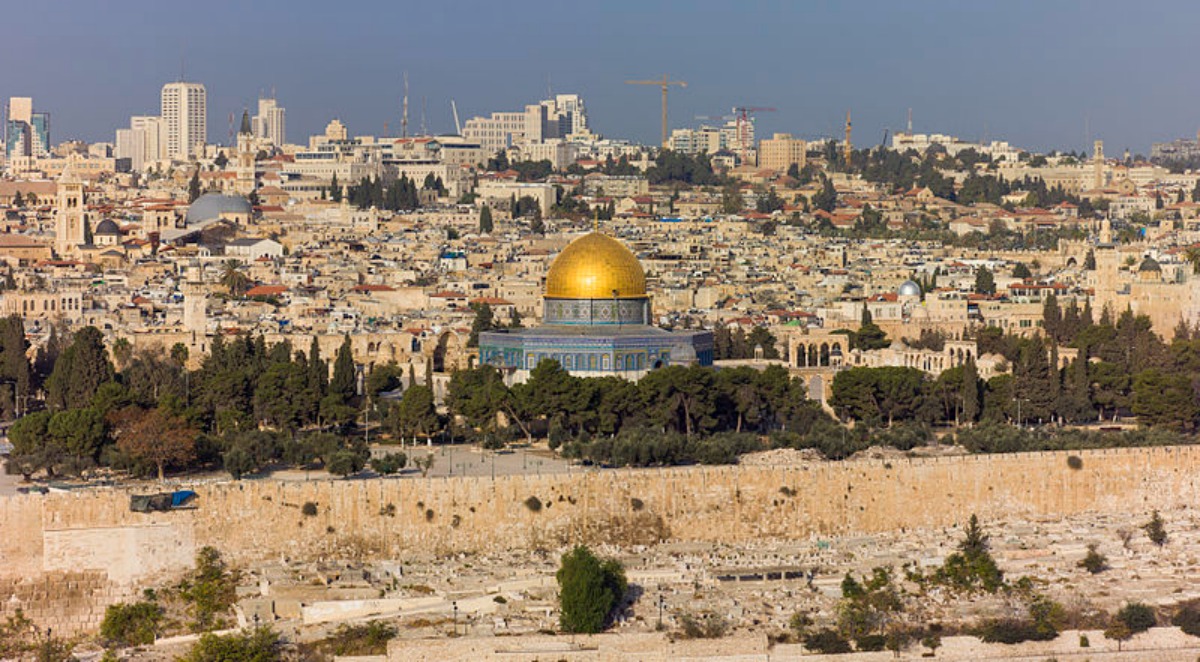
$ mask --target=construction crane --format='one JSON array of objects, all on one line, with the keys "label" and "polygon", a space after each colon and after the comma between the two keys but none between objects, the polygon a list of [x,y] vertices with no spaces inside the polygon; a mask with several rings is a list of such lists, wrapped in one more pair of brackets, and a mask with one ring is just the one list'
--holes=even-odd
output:
[{"label": "construction crane", "polygon": [[739,148],[739,157],[743,163],[747,163],[749,154],[752,148],[752,139],[750,135],[750,122],[749,113],[760,112],[776,112],[777,109],[773,107],[747,107],[736,107],[732,109],[737,115],[738,124],[737,129]]},{"label": "construction crane", "polygon": [[677,85],[683,88],[687,87],[686,81],[670,81],[667,75],[663,75],[662,80],[626,80],[624,83],[634,85],[655,85],[661,87],[662,99],[662,145],[664,148],[668,146],[668,90],[670,85]]}]

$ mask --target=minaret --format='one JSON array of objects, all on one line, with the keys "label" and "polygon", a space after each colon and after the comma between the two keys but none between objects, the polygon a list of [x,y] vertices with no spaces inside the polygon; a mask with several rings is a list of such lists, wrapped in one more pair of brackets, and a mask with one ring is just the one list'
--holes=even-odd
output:
[{"label": "minaret", "polygon": [[844,163],[847,169],[849,169],[851,162],[852,149],[851,138],[851,114],[849,108],[846,113],[845,130],[845,139],[843,149]]},{"label": "minaret", "polygon": [[248,111],[244,109],[240,128],[237,138],[237,150],[235,171],[236,175],[235,187],[238,193],[248,196],[255,188],[255,156],[253,134]]},{"label": "minaret", "polygon": [[1103,140],[1096,140],[1094,143],[1094,178],[1093,189],[1102,189],[1104,185],[1104,165]]},{"label": "minaret", "polygon": [[197,264],[193,264],[185,269],[181,275],[183,281],[180,288],[183,295],[183,326],[188,338],[188,344],[193,356],[200,356],[203,352],[207,328],[207,290],[203,282],[203,268]]},{"label": "minaret", "polygon": [[85,243],[86,207],[84,186],[82,182],[72,177],[64,176],[57,185],[55,250],[59,257],[64,257],[75,252],[79,246]]}]

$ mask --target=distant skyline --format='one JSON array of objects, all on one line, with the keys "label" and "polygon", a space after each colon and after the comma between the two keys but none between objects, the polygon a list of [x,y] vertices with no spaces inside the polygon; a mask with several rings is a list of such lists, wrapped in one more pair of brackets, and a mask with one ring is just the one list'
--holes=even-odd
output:
[{"label": "distant skyline", "polygon": [[886,128],[901,131],[911,106],[915,131],[947,133],[966,139],[1002,139],[1028,149],[1091,149],[1091,139],[1104,139],[1107,154],[1148,153],[1152,142],[1195,136],[1200,126],[1200,85],[1195,84],[1194,36],[1200,32],[1200,6],[1181,0],[1127,4],[1108,0],[975,2],[952,0],[834,2],[657,2],[614,0],[604,3],[524,2],[326,3],[313,0],[191,3],[150,1],[30,0],[5,6],[6,23],[16,26],[0,44],[0,98],[32,95],[36,110],[52,113],[51,140],[111,141],[132,115],[158,114],[160,86],[179,79],[183,62],[187,79],[208,87],[208,141],[227,143],[231,120],[273,88],[288,114],[288,142],[302,143],[336,116],[356,135],[399,134],[403,71],[409,75],[409,134],[420,131],[423,105],[428,129],[436,134],[454,131],[449,101],[456,100],[461,119],[503,110],[517,110],[546,96],[547,90],[584,96],[593,130],[608,137],[658,144],[660,95],[656,87],[625,85],[623,81],[668,75],[689,84],[670,93],[671,127],[698,126],[695,115],[721,115],[738,105],[774,106],[779,111],[758,116],[759,137],[786,131],[802,137],[841,136],[845,110],[852,110],[855,146],[878,145]]}]

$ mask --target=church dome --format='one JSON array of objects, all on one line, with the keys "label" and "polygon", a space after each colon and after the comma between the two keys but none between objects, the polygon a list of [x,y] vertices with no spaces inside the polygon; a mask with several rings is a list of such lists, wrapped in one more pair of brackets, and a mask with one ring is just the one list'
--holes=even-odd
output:
[{"label": "church dome", "polygon": [[564,249],[554,261],[547,276],[545,296],[550,298],[573,299],[630,299],[647,297],[644,271],[636,256],[618,240],[597,232],[593,232],[575,240]]},{"label": "church dome", "polygon": [[253,210],[248,200],[242,196],[208,193],[199,197],[189,206],[186,216],[186,223],[190,225],[219,217],[223,214],[252,214]]},{"label": "church dome", "polygon": [[915,296],[919,297],[921,294],[921,286],[912,280],[907,280],[898,287],[897,294],[900,296]]},{"label": "church dome", "polygon": [[104,219],[98,223],[94,231],[94,234],[99,235],[119,235],[120,231],[118,225],[110,219]]}]

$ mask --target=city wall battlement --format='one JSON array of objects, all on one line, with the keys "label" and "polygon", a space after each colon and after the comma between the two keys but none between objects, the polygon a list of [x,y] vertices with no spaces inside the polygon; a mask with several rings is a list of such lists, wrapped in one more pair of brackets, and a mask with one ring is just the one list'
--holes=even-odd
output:
[{"label": "city wall battlement", "polygon": [[[211,544],[235,564],[280,559],[296,560],[394,558],[514,549],[554,549],[571,543],[651,544],[660,541],[740,543],[766,539],[787,540],[956,525],[975,512],[985,521],[1091,512],[1139,513],[1190,505],[1200,496],[1200,447],[1173,447],[810,463],[785,466],[748,466],[590,471],[538,476],[289,481],[247,480],[195,485],[197,508],[163,513],[131,513],[128,489],[110,488],[0,498],[0,617],[20,606],[36,620],[71,632],[95,628],[106,604],[191,567],[197,548]],[[1082,461],[1078,469],[1067,463],[1072,454]]]}]

